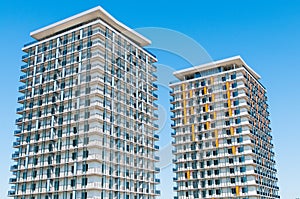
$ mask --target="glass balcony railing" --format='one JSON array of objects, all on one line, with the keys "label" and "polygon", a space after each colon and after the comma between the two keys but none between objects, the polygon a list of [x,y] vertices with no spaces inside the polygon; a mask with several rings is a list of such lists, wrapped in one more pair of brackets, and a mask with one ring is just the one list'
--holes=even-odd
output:
[{"label": "glass balcony railing", "polygon": [[15,178],[10,178],[9,181],[11,183],[13,183],[17,181],[17,179]]},{"label": "glass balcony railing", "polygon": [[23,118],[22,117],[17,119],[16,120],[15,122],[17,123],[22,122]]},{"label": "glass balcony railing", "polygon": [[18,101],[21,101],[25,99],[25,96],[20,96],[19,98],[18,96]]},{"label": "glass balcony railing", "polygon": [[33,44],[39,42],[37,41],[32,41],[28,43],[23,46],[26,47]]},{"label": "glass balcony railing", "polygon": [[9,190],[11,191],[8,191],[8,196],[12,196],[16,194],[17,193],[13,190]]},{"label": "glass balcony railing", "polygon": [[28,58],[28,54],[26,54],[22,56],[22,59],[24,59]]},{"label": "glass balcony railing", "polygon": [[26,87],[26,85],[23,85],[19,87],[19,91],[25,89]]},{"label": "glass balcony railing", "polygon": [[23,66],[22,64],[21,69],[24,69],[28,67],[28,65],[26,64],[24,65]]},{"label": "glass balcony railing", "polygon": [[159,139],[159,135],[155,134],[154,133],[154,138]]},{"label": "glass balcony railing", "polygon": [[21,77],[20,75],[20,80],[22,80],[26,79],[26,75],[22,75]]},{"label": "glass balcony railing", "polygon": [[160,179],[155,179],[156,184],[157,183],[160,183]]},{"label": "glass balcony railing", "polygon": [[154,148],[158,150],[159,150],[159,146],[158,145],[154,145]]},{"label": "glass balcony railing", "polygon": [[19,135],[21,132],[21,130],[15,130],[14,133],[14,135]]},{"label": "glass balcony railing", "polygon": [[160,190],[156,190],[155,193],[155,194],[160,195],[161,194]]},{"label": "glass balcony railing", "polygon": [[16,151],[16,152],[12,154],[12,158],[15,159],[13,158],[18,158],[19,156],[19,152]]},{"label": "glass balcony railing", "polygon": [[16,147],[20,145],[20,141],[17,141],[13,142],[13,147]]},{"label": "glass balcony railing", "polygon": [[18,113],[19,112],[20,112],[24,110],[24,107],[20,107],[16,109]]},{"label": "glass balcony railing", "polygon": [[18,165],[14,165],[10,167],[11,172],[13,170],[17,170],[18,169]]}]

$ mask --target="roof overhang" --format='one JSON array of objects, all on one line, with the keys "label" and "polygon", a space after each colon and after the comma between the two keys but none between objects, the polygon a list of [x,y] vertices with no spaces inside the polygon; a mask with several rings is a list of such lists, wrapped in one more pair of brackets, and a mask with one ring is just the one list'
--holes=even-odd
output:
[{"label": "roof overhang", "polygon": [[252,68],[248,66],[244,60],[239,56],[236,56],[232,57],[220,60],[213,62],[208,63],[197,66],[177,71],[173,73],[177,78],[182,79],[183,76],[188,75],[192,73],[208,70],[216,67],[221,66],[233,64],[242,65],[247,69],[249,73],[255,77],[256,79],[260,79],[261,78],[260,75],[255,72]]},{"label": "roof overhang", "polygon": [[117,20],[101,7],[97,5],[97,7],[91,9],[73,16],[45,27],[37,30],[30,33],[30,36],[37,40],[40,40],[48,37],[60,32],[64,30],[75,26],[85,22],[90,21],[94,19],[101,19],[121,33],[123,34],[137,44],[141,46],[145,46],[151,44],[151,41],[143,36],[137,32],[133,30]]}]

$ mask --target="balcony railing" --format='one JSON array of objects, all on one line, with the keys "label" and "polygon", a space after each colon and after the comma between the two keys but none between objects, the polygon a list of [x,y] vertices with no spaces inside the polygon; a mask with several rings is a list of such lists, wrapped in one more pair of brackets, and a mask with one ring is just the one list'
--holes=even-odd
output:
[{"label": "balcony railing", "polygon": [[18,135],[21,134],[21,130],[15,130],[14,133],[14,135]]},{"label": "balcony railing", "polygon": [[16,152],[12,154],[12,158],[14,159],[19,157],[19,152],[17,150]]},{"label": "balcony railing", "polygon": [[18,101],[21,101],[25,99],[25,96],[20,96],[19,98],[18,96]]},{"label": "balcony railing", "polygon": [[23,66],[22,64],[21,69],[24,69],[28,67],[28,65],[26,64],[24,65]]},{"label": "balcony railing", "polygon": [[23,118],[21,117],[17,119],[16,120],[15,122],[17,123],[22,122]]},{"label": "balcony railing", "polygon": [[17,179],[15,178],[10,178],[9,181],[9,183],[13,183],[17,181]]},{"label": "balcony railing", "polygon": [[20,145],[20,141],[17,141],[13,142],[13,147],[16,147]]},{"label": "balcony railing", "polygon": [[24,59],[28,58],[28,54],[26,54],[22,56],[22,59]]},{"label": "balcony railing", "polygon": [[18,169],[18,165],[14,165],[10,167],[11,172],[13,170],[17,170]]},{"label": "balcony railing", "polygon": [[25,79],[27,75],[22,75],[21,77],[20,75],[20,80],[24,80]]},{"label": "balcony railing", "polygon": [[26,85],[23,85],[19,87],[19,91],[25,89],[26,87]]},{"label": "balcony railing", "polygon": [[33,44],[39,42],[37,41],[32,41],[28,43],[23,46],[26,47]]},{"label": "balcony railing", "polygon": [[12,196],[16,194],[17,193],[13,190],[9,190],[11,191],[8,191],[8,196]]},{"label": "balcony railing", "polygon": [[20,107],[16,109],[18,113],[19,112],[20,112],[24,110],[24,107]]}]

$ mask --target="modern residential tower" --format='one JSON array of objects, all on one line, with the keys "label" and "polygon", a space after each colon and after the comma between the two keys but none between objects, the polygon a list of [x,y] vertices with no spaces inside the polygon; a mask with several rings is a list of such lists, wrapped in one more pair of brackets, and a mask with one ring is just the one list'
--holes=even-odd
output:
[{"label": "modern residential tower", "polygon": [[177,185],[173,188],[177,193],[176,199],[189,198],[217,198],[264,199],[279,198],[273,148],[266,92],[264,86],[259,82],[260,76],[243,61],[241,57],[238,56],[178,71],[173,74],[180,80],[170,85],[171,89],[172,118],[173,138],[174,171],[175,175],[174,181]]},{"label": "modern residential tower", "polygon": [[159,147],[154,144],[159,139],[155,132],[159,128],[155,122],[158,117],[156,113],[157,106],[154,102],[158,98],[154,92],[158,87],[153,83],[158,79],[155,75],[156,67],[152,64],[157,61],[155,57],[142,47],[151,44],[149,40],[118,21],[100,7],[92,9],[35,31],[30,34],[36,40],[24,46],[23,50],[26,54],[21,58],[26,64],[20,68],[23,73],[19,80],[24,84],[18,88],[22,96],[17,99],[21,106],[16,112],[21,116],[16,121],[18,129],[14,132],[16,139],[12,146],[16,149],[12,156],[16,163],[10,168],[14,175],[10,180],[13,189],[7,194],[15,199],[118,199],[154,199],[161,193],[155,188],[159,181],[155,176],[160,170],[154,166],[158,159],[155,154]]}]

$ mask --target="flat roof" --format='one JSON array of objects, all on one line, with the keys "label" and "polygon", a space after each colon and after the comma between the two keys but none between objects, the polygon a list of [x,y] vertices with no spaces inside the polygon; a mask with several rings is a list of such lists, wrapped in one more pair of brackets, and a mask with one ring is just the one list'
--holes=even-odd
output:
[{"label": "flat roof", "polygon": [[114,28],[118,31],[126,36],[137,44],[143,47],[144,46],[151,44],[151,41],[143,36],[137,32],[133,30],[117,20],[106,11],[100,6],[91,9],[70,17],[42,28],[34,31],[30,33],[30,36],[37,40],[41,40],[47,37],[51,36],[64,30],[75,26],[85,22],[90,21],[94,19],[101,19]]},{"label": "flat roof", "polygon": [[216,67],[228,65],[233,64],[243,65],[249,72],[249,73],[253,75],[257,80],[261,78],[260,75],[255,72],[252,68],[248,66],[244,60],[238,55],[239,56],[236,56],[220,60],[204,64],[177,71],[173,73],[177,78],[183,80],[183,76],[186,75],[188,75],[192,73],[199,72],[211,69]]}]

